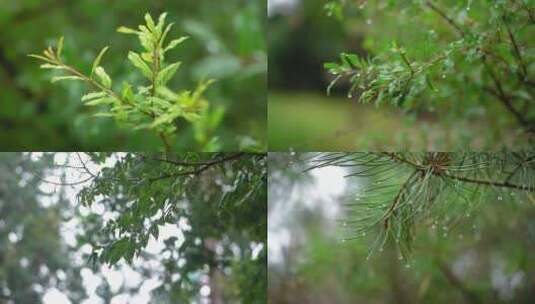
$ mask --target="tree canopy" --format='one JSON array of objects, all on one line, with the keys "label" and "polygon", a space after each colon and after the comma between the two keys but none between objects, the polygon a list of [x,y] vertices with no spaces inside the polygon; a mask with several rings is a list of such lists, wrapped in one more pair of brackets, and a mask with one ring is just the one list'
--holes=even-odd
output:
[{"label": "tree canopy", "polygon": [[[24,154],[29,167],[20,169],[21,175],[33,181],[26,186],[34,191],[41,186],[68,193],[61,204],[53,200],[42,210],[48,214],[54,211],[60,214],[52,224],[46,221],[35,231],[46,230],[53,235],[44,243],[51,253],[47,263],[53,263],[56,256],[58,265],[52,265],[54,271],[62,265],[69,268],[65,272],[79,278],[81,269],[91,269],[93,274],[105,276],[105,269],[120,269],[128,267],[147,280],[155,280],[159,284],[151,291],[151,301],[162,303],[195,302],[208,297],[212,303],[234,302],[263,303],[266,298],[265,293],[267,281],[266,262],[267,255],[266,182],[267,169],[265,155],[240,153],[99,153],[66,153]],[[112,289],[104,279],[96,294],[107,302],[119,295],[136,295],[144,282],[132,287],[125,282],[118,290]],[[9,295],[18,303],[30,303],[17,292],[24,293],[20,285],[9,285]],[[72,301],[78,302],[84,298],[84,285],[66,292]],[[72,231],[73,244],[65,245],[65,235],[59,233],[60,228],[68,224]],[[81,257],[80,261],[64,259],[61,247]],[[2,212],[1,221],[17,221],[17,216],[8,216],[17,209],[13,208],[7,213]],[[0,282],[18,282],[14,273],[7,273]],[[34,251],[36,259],[44,260],[46,252]],[[22,222],[20,229],[31,231],[31,223]],[[28,243],[41,244],[32,236],[28,235]],[[33,199],[37,205],[38,198],[30,193],[26,200]],[[11,256],[11,263],[19,263],[20,257]],[[10,158],[23,157],[19,154],[6,153]],[[34,213],[36,206],[22,203]],[[37,304],[40,300],[38,293],[32,297]],[[54,278],[47,273],[42,276],[50,281]],[[13,193],[16,183],[5,190]],[[61,292],[71,287],[58,285]],[[5,222],[12,230],[19,226]],[[47,166],[35,167],[46,160]],[[80,280],[67,282],[82,284]],[[20,176],[14,178],[20,184]],[[42,293],[49,285],[43,285]],[[1,266],[9,265],[2,261]]]}]

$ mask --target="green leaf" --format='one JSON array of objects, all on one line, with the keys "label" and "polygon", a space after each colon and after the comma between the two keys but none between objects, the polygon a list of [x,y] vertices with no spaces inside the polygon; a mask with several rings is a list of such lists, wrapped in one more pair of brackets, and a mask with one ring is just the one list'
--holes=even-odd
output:
[{"label": "green leaf", "polygon": [[160,46],[161,48],[169,32],[173,26],[175,24],[171,23],[166,27],[166,28],[162,35],[160,39]]},{"label": "green leaf", "polygon": [[102,98],[94,99],[90,101],[85,103],[85,105],[90,106],[107,105],[112,104],[116,101],[113,98],[106,97]]},{"label": "green leaf", "polygon": [[341,56],[343,63],[349,67],[354,68],[359,67],[359,58],[358,56],[354,54],[342,53]]},{"label": "green leaf", "polygon": [[198,121],[201,117],[198,113],[184,113],[184,117],[187,121],[192,122]]},{"label": "green leaf", "polygon": [[149,231],[152,236],[156,239],[158,239],[159,234],[159,230],[157,225],[153,225],[152,227],[151,225],[150,231]]},{"label": "green leaf", "polygon": [[112,82],[111,78],[109,76],[103,68],[99,66],[95,70],[95,72],[100,81],[103,86],[107,88],[111,88]]},{"label": "green leaf", "polygon": [[60,81],[67,80],[83,80],[83,78],[76,76],[56,76],[58,77],[53,77],[51,81],[53,83]]},{"label": "green leaf", "polygon": [[145,15],[145,19],[147,26],[151,32],[155,33],[157,32],[155,23],[154,22],[154,21],[149,13],[148,13],[146,14]]},{"label": "green leaf", "polygon": [[115,242],[110,246],[107,252],[106,257],[106,261],[113,265],[117,263],[121,258],[127,254],[130,246],[130,241],[129,240],[125,238]]},{"label": "green leaf", "polygon": [[142,32],[139,33],[138,37],[143,47],[150,53],[152,53],[154,50],[154,46],[152,34],[149,33],[148,29],[144,26],[140,26],[140,29],[142,29]]},{"label": "green leaf", "polygon": [[179,67],[181,63],[182,62],[178,62],[168,66],[159,72],[156,82],[157,84],[164,85],[173,77]]},{"label": "green leaf", "polygon": [[42,64],[40,67],[40,68],[45,69],[56,69],[61,70],[66,69],[66,67],[57,65],[49,64]]},{"label": "green leaf", "polygon": [[28,57],[30,57],[45,61],[51,63],[53,63],[53,61],[48,58],[45,57],[40,55],[33,54],[29,54]]},{"label": "green leaf", "polygon": [[101,60],[103,56],[109,48],[108,45],[101,50],[99,54],[94,61],[92,67],[91,73],[91,77],[92,77],[96,69],[100,64]]},{"label": "green leaf", "polygon": [[107,93],[105,92],[93,92],[85,95],[81,98],[82,102],[88,101],[93,99],[100,98],[107,96]]},{"label": "green leaf", "polygon": [[163,51],[164,53],[172,49],[173,49],[188,39],[190,38],[187,36],[183,36],[183,37],[176,39],[172,40],[168,45]]},{"label": "green leaf", "polygon": [[61,55],[63,50],[64,44],[64,38],[62,35],[59,40],[57,46],[56,56],[59,58]]},{"label": "green leaf", "polygon": [[128,55],[128,59],[132,62],[134,66],[141,70],[142,74],[149,79],[152,79],[152,72],[148,65],[144,62],[140,55],[134,52],[130,51]]},{"label": "green leaf", "polygon": [[328,63],[324,63],[324,69],[329,70],[335,70],[339,68],[339,65],[336,63],[330,62],[326,62]]},{"label": "green leaf", "polygon": [[130,101],[134,100],[134,95],[132,90],[132,86],[127,82],[123,82],[123,86],[121,94],[123,98]]},{"label": "green leaf", "polygon": [[140,34],[140,32],[133,29],[126,27],[122,26],[117,29],[117,32],[127,34]]},{"label": "green leaf", "polygon": [[162,107],[169,107],[173,105],[167,100],[157,97],[148,97],[147,99],[148,101],[158,105]]},{"label": "green leaf", "polygon": [[[167,12],[163,12],[159,17],[158,23],[156,27],[159,32],[161,33],[165,24],[165,21],[167,16]],[[169,29],[169,26],[168,27]]]}]

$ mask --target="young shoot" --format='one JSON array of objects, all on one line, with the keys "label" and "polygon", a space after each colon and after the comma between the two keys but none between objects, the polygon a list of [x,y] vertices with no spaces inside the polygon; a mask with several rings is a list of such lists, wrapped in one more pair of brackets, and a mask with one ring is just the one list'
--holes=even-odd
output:
[{"label": "young shoot", "polygon": [[55,48],[49,47],[40,55],[33,54],[29,56],[43,61],[41,68],[58,71],[62,74],[52,77],[52,82],[63,81],[80,81],[85,83],[89,89],[87,93],[81,97],[81,101],[87,106],[98,107],[99,111],[95,116],[112,118],[121,125],[135,129],[149,129],[159,136],[166,151],[170,151],[174,147],[172,139],[180,134],[177,125],[178,120],[183,120],[190,124],[194,132],[194,136],[201,150],[219,150],[217,139],[211,134],[220,123],[224,112],[221,108],[211,111],[209,102],[203,97],[203,93],[208,89],[213,80],[202,81],[193,90],[178,90],[167,87],[169,82],[181,66],[181,62],[166,62],[166,54],[189,39],[185,36],[168,41],[168,37],[174,23],[166,24],[167,13],[163,13],[156,22],[148,12],[145,16],[145,24],[135,29],[122,26],[117,29],[119,33],[137,36],[141,45],[141,51],[129,51],[127,57],[131,64],[145,79],[144,83],[134,84],[124,81],[120,86],[114,85],[113,80],[101,63],[109,47],[104,47],[95,59],[89,72],[85,73],[65,62],[62,53],[65,39],[60,38]]}]

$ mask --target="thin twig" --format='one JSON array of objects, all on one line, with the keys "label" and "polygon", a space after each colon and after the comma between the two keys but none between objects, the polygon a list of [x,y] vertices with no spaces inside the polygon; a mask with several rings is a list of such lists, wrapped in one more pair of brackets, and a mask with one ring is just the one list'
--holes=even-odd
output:
[{"label": "thin twig", "polygon": [[477,294],[468,289],[464,284],[451,270],[448,265],[446,265],[442,260],[436,259],[435,261],[439,268],[441,272],[450,284],[459,290],[467,303],[472,303],[476,304],[481,303],[481,301]]},{"label": "thin twig", "polygon": [[[475,179],[449,174],[441,171],[439,172],[433,170],[431,173],[436,176],[446,177],[454,180],[481,185],[500,187],[507,188],[515,189],[524,191],[535,192],[535,186],[520,185],[508,182],[508,181],[501,182],[484,180]],[[425,166],[417,164],[395,154],[396,153],[383,152],[382,154],[389,156],[392,159],[399,162],[407,164],[420,171],[425,171]]]},{"label": "thin twig", "polygon": [[521,69],[522,78],[521,80],[523,83],[528,74],[526,65],[525,65],[520,49],[516,40],[509,26],[506,21],[504,16],[503,15],[502,19],[510,39],[513,46],[514,53],[519,65],[520,65]]},{"label": "thin twig", "polygon": [[460,26],[441,9],[434,4],[430,1],[426,1],[425,4],[434,11],[438,14],[453,27],[454,27],[457,32],[462,36],[464,37],[465,33]]},{"label": "thin twig", "polygon": [[390,218],[401,201],[407,190],[410,186],[411,182],[416,175],[420,172],[419,170],[415,170],[407,179],[402,185],[399,191],[395,197],[392,204],[391,205],[383,217],[384,219],[384,227],[386,231],[389,227],[389,222]]},{"label": "thin twig", "polygon": [[148,179],[152,182],[164,179],[182,176],[192,175],[196,175],[200,174],[215,165],[234,160],[238,159],[245,155],[245,153],[237,153],[229,156],[214,160],[203,165],[195,169],[190,170],[186,171],[182,171],[177,173],[171,173]]}]

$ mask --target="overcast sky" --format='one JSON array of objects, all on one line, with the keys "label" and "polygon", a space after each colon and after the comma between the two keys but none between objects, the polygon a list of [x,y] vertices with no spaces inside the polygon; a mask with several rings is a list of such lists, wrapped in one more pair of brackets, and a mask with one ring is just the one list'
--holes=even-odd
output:
[{"label": "overcast sky", "polygon": [[347,181],[344,177],[346,173],[345,169],[338,167],[324,167],[310,171],[313,178],[312,183],[299,183],[292,187],[288,195],[281,199],[281,201],[270,201],[271,206],[268,217],[268,260],[270,264],[278,264],[283,262],[283,255],[284,249],[297,239],[299,238],[296,231],[291,227],[294,223],[295,212],[304,207],[309,209],[320,210],[321,214],[329,221],[334,223],[339,213],[339,206],[336,199],[346,191]]}]

